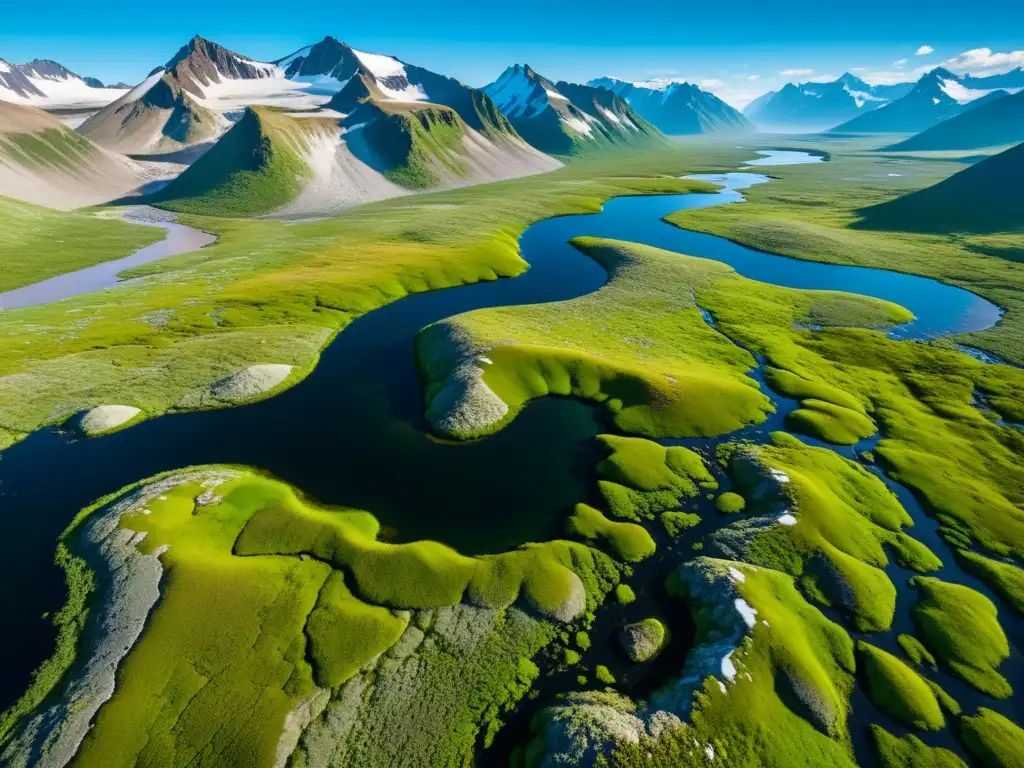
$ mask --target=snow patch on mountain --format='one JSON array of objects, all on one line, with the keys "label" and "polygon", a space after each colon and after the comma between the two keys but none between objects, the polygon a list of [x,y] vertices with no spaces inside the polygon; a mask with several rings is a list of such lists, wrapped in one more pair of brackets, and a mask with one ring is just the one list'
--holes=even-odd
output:
[{"label": "snow patch on mountain", "polygon": [[939,78],[938,82],[941,90],[960,104],[966,104],[983,97],[999,89],[972,89],[968,88],[956,80]]}]

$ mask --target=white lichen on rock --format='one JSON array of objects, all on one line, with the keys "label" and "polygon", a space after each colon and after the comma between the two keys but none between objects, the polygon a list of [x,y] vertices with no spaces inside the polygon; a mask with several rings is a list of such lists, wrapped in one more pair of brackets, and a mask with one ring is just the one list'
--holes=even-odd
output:
[{"label": "white lichen on rock", "polygon": [[111,431],[125,424],[138,416],[141,412],[140,408],[124,405],[99,405],[84,411],[78,414],[70,420],[69,425],[80,434],[87,437],[95,437]]},{"label": "white lichen on rock", "polygon": [[294,367],[284,364],[260,364],[251,366],[215,382],[210,387],[210,395],[216,400],[229,403],[244,402],[273,389],[282,383],[290,374]]},{"label": "white lichen on rock", "polygon": [[426,416],[432,428],[439,434],[454,438],[472,437],[490,431],[505,420],[509,412],[509,406],[483,381],[484,369],[494,364],[487,355],[494,347],[482,348],[461,328],[451,323],[443,322],[422,329],[416,348],[422,364],[432,382]]},{"label": "white lichen on rock", "polygon": [[98,600],[88,617],[77,659],[59,688],[53,704],[28,719],[0,755],[0,764],[14,768],[61,768],[73,759],[97,712],[113,693],[118,666],[139,638],[149,614],[160,595],[159,585],[163,570],[160,559],[165,547],[144,555],[137,549],[146,534],[119,527],[124,515],[144,510],[157,498],[176,486],[208,479],[233,477],[237,473],[219,469],[173,474],[137,488],[92,514],[68,544],[74,555],[82,556],[95,575]]}]

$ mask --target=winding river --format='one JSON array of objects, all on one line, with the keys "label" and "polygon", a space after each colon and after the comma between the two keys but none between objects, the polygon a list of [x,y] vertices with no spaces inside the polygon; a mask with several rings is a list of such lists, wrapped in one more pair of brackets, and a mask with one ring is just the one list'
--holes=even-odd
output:
[{"label": "winding river", "polygon": [[[999,320],[1000,309],[975,294],[922,277],[866,268],[806,262],[752,250],[717,237],[682,230],[661,221],[669,212],[742,202],[741,189],[770,180],[761,174],[739,172],[697,177],[724,185],[719,193],[615,198],[598,214],[553,218],[533,224],[520,238],[521,251],[531,268],[521,277],[409,296],[358,318],[334,339],[309,377],[291,389],[260,403],[217,411],[162,416],[106,437],[75,441],[54,428],[42,429],[4,452],[0,465],[0,503],[4,536],[0,537],[0,613],[6,620],[0,646],[8,663],[0,685],[0,709],[24,689],[29,673],[52,649],[52,626],[39,612],[58,608],[63,595],[62,573],[51,565],[55,538],[80,508],[122,486],[158,472],[201,463],[239,463],[267,470],[324,503],[365,508],[381,518],[395,540],[438,539],[466,553],[502,552],[523,542],[559,536],[568,507],[593,495],[594,436],[609,429],[601,410],[572,399],[545,398],[532,404],[503,431],[484,440],[455,446],[431,439],[424,417],[413,347],[416,332],[425,325],[475,308],[566,300],[600,289],[607,277],[603,269],[567,243],[577,235],[615,237],[726,262],[747,277],[789,287],[851,291],[900,303],[914,313],[915,320],[890,331],[898,339],[922,339],[989,328]],[[896,488],[919,524],[937,541],[933,525],[905,489]],[[777,427],[791,406],[779,397],[780,413],[756,432]],[[764,160],[818,162],[818,157],[768,154]],[[954,580],[991,592],[958,569]],[[949,550],[938,542],[935,548],[947,562]]]}]

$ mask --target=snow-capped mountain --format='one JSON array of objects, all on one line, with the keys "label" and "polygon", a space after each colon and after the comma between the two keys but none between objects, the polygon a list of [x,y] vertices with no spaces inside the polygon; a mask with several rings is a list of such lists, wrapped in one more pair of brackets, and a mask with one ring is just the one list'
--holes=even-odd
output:
[{"label": "snow-capped mountain", "polygon": [[821,82],[789,83],[777,92],[765,95],[751,103],[743,112],[746,116],[760,125],[772,128],[810,131],[823,129],[876,109],[906,94],[914,86],[910,83],[886,86],[873,86],[849,73],[845,73],[835,81]]},{"label": "snow-capped mountain", "polygon": [[315,108],[327,99],[310,94],[307,85],[286,79],[285,70],[273,63],[255,61],[196,35],[163,66],[156,68],[144,81],[91,117],[79,127],[80,132],[102,145],[121,152],[136,154],[172,152],[190,145],[211,141],[226,131],[248,105],[263,104],[302,109]]},{"label": "snow-capped mountain", "polygon": [[0,100],[47,109],[100,107],[113,101],[124,93],[124,89],[107,88],[97,79],[78,75],[55,61],[44,59],[37,59],[19,66],[0,59]]},{"label": "snow-capped mountain", "polygon": [[562,155],[575,153],[606,144],[630,144],[662,139],[661,134],[641,117],[623,100],[607,89],[561,82],[556,84],[540,75],[527,65],[517,64],[509,68],[494,82],[483,88],[523,138],[541,151]]},{"label": "snow-capped mountain", "polygon": [[920,78],[908,94],[877,109],[842,123],[833,129],[838,132],[915,132],[922,131],[942,121],[990,100],[1005,96],[1007,92],[994,88],[972,88],[965,84],[965,79],[943,68],[936,68]]},{"label": "snow-capped mountain", "polygon": [[662,84],[634,83],[608,77],[601,77],[588,82],[589,86],[607,88],[624,100],[644,119],[666,134],[671,135],[697,134],[723,131],[746,130],[752,128],[751,122],[737,110],[714,95],[694,85],[684,82],[670,82]]}]

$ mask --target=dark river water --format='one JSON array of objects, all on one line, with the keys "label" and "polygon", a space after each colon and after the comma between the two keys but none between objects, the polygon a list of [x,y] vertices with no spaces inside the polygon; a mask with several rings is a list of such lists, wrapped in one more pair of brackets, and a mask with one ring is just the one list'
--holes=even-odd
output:
[{"label": "dark river water", "polygon": [[[326,504],[347,505],[372,511],[399,541],[429,538],[444,542],[469,555],[503,551],[527,542],[561,535],[567,510],[593,494],[593,467],[597,459],[592,436],[609,430],[601,410],[572,399],[544,398],[532,404],[500,433],[479,441],[455,445],[432,439],[423,415],[423,402],[414,359],[414,337],[422,326],[481,307],[558,301],[597,291],[606,280],[606,272],[567,243],[573,236],[604,236],[644,243],[728,263],[743,275],[782,286],[855,292],[901,303],[916,315],[890,334],[903,340],[980,330],[997,323],[1001,310],[978,295],[926,278],[859,267],[824,265],[758,252],[710,235],[688,232],[662,222],[669,212],[743,201],[739,190],[769,178],[746,172],[701,177],[726,186],[719,194],[624,197],[609,201],[601,213],[541,220],[522,234],[520,248],[531,269],[518,277],[409,296],[354,320],[324,351],[319,366],[301,383],[271,399],[233,409],[158,417],[106,437],[74,441],[57,429],[43,429],[5,451],[0,459],[0,614],[6,618],[0,648],[7,662],[0,678],[0,709],[24,690],[29,674],[52,650],[53,632],[42,611],[53,611],[62,603],[62,573],[52,565],[55,540],[77,511],[112,490],[162,471],[203,463],[237,463],[262,468]],[[649,597],[642,587],[636,611],[646,606],[663,614],[667,609],[661,596]],[[659,566],[651,564],[651,596],[658,590]],[[915,518],[925,517],[911,497],[907,504]],[[957,569],[956,580],[979,585]],[[636,691],[646,691],[651,684],[637,678]],[[941,542],[936,550],[945,561],[951,559]],[[787,407],[771,423],[778,429]]]}]

